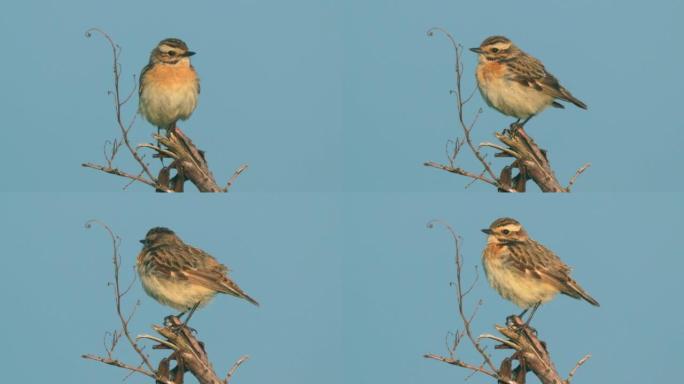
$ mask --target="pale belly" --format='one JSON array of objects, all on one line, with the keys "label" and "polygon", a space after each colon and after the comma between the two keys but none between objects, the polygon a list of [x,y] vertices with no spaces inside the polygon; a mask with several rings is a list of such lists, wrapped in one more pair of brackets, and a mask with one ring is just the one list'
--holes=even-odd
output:
[{"label": "pale belly", "polygon": [[554,98],[544,93],[503,77],[486,77],[479,74],[477,77],[479,90],[486,103],[500,112],[506,115],[523,119],[539,113],[552,104]]},{"label": "pale belly", "polygon": [[485,258],[483,262],[486,275],[491,286],[504,298],[512,302],[523,309],[527,309],[540,302],[544,303],[554,298],[558,291],[555,287],[536,278],[512,271],[508,268],[503,267],[501,261],[497,259],[489,260]]},{"label": "pale belly", "polygon": [[140,275],[141,282],[146,293],[162,304],[166,305],[181,311],[191,309],[195,304],[200,303],[199,308],[205,305],[212,299],[216,292],[207,288],[201,286],[188,284],[182,282],[178,283],[152,276],[146,276]]},{"label": "pale belly", "polygon": [[198,98],[197,85],[195,81],[186,81],[164,86],[158,86],[151,82],[144,84],[143,90],[140,96],[140,111],[151,124],[159,127],[166,128],[178,120],[185,120],[189,118],[196,107]]}]

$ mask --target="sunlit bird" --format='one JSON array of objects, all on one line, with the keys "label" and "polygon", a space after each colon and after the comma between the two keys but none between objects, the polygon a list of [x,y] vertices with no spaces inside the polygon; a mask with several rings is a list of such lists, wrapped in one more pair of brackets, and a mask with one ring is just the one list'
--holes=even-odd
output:
[{"label": "sunlit bird", "polygon": [[491,107],[504,114],[518,119],[513,125],[522,126],[534,116],[550,106],[564,108],[557,100],[567,101],[583,109],[587,109],[587,105],[572,95],[568,90],[564,88],[554,76],[547,71],[541,61],[529,55],[521,50],[507,38],[503,36],[491,36],[484,40],[479,47],[469,49],[479,55],[479,61],[476,71],[476,77],[479,90],[486,103]]},{"label": "sunlit bird", "polygon": [[184,312],[204,306],[218,293],[224,293],[246,300],[255,305],[259,304],[248,295],[234,282],[227,276],[229,269],[220,263],[210,255],[202,250],[186,244],[170,229],[162,227],[157,227],[149,230],[142,242],[143,248],[137,257],[136,268],[144,289],[146,293],[160,303]]},{"label": "sunlit bird", "polygon": [[181,39],[168,38],[161,41],[151,52],[149,62],[142,70],[139,83],[139,111],[150,123],[161,129],[169,131],[176,129],[176,121],[188,119],[196,108],[200,91],[199,79],[195,70],[191,64],[190,57],[196,53],[189,51],[188,47]]},{"label": "sunlit bird", "polygon": [[532,307],[531,319],[539,305],[552,300],[559,292],[577,299],[583,299],[595,306],[599,306],[598,302],[593,298],[574,280],[570,276],[571,268],[564,264],[556,254],[541,244],[530,238],[525,230],[519,222],[511,218],[499,218],[492,223],[489,228],[481,230],[488,235],[486,247],[483,252],[482,259],[485,272],[491,286],[504,298],[512,302],[524,310],[519,316],[521,317]]}]

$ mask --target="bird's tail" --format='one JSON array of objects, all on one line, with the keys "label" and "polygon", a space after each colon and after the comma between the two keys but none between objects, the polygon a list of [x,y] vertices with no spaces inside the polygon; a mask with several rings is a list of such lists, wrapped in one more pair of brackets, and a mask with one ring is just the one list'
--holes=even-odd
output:
[{"label": "bird's tail", "polygon": [[571,279],[571,280],[567,282],[566,286],[569,290],[563,293],[575,298],[579,299],[583,299],[591,304],[595,306],[600,306],[600,304],[583,289],[578,283]]},{"label": "bird's tail", "polygon": [[224,288],[223,293],[229,294],[237,297],[242,298],[257,306],[259,306],[258,302],[247,294],[236,284],[230,280],[226,279],[222,284]]},{"label": "bird's tail", "polygon": [[558,97],[561,99],[572,103],[578,107],[586,110],[588,108],[587,105],[580,100],[576,98],[566,89],[562,87],[560,89],[561,97]]}]

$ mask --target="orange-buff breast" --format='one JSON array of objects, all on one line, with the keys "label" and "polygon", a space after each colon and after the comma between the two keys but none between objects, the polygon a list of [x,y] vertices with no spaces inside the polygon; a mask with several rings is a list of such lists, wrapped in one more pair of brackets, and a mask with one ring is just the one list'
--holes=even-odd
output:
[{"label": "orange-buff breast", "polygon": [[175,67],[164,65],[158,65],[146,74],[146,82],[152,82],[157,85],[173,87],[190,83],[194,83],[196,80],[196,75],[194,70],[190,66],[180,67]]}]

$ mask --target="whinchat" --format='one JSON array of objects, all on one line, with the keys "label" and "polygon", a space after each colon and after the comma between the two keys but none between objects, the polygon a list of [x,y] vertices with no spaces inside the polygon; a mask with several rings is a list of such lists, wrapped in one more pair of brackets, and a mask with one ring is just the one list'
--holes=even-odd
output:
[{"label": "whinchat", "polygon": [[220,263],[210,255],[202,250],[186,244],[170,229],[162,227],[154,227],[147,232],[145,239],[141,240],[143,247],[137,258],[136,268],[144,289],[146,293],[160,303],[184,312],[206,305],[216,293],[223,293],[245,299],[254,305],[258,305],[257,301],[250,297],[235,283],[227,275],[229,269]]},{"label": "whinchat", "polygon": [[200,91],[199,79],[195,70],[191,64],[190,57],[196,53],[189,50],[182,40],[174,38],[168,38],[161,41],[151,52],[148,65],[144,67],[140,76],[139,87],[139,109],[141,113],[151,124],[168,131],[175,129],[177,120],[187,120],[196,108]]},{"label": "whinchat", "polygon": [[479,61],[476,71],[476,77],[479,90],[486,103],[491,107],[506,115],[519,119],[512,125],[522,126],[534,116],[550,106],[558,108],[565,108],[556,99],[570,102],[583,109],[587,109],[587,105],[572,95],[568,90],[563,87],[555,77],[546,70],[542,62],[521,50],[507,38],[503,36],[491,36],[484,40],[479,47],[469,49],[479,55]]},{"label": "whinchat", "polygon": [[598,302],[593,298],[575,281],[570,276],[571,268],[564,264],[557,255],[543,245],[530,238],[525,230],[519,222],[511,218],[499,218],[492,223],[489,228],[481,230],[488,235],[487,244],[482,257],[484,269],[490,285],[504,298],[512,302],[524,310],[520,317],[530,308],[534,308],[532,315],[538,306],[553,299],[556,294],[561,293],[577,299],[583,299],[595,306],[599,306]]}]

